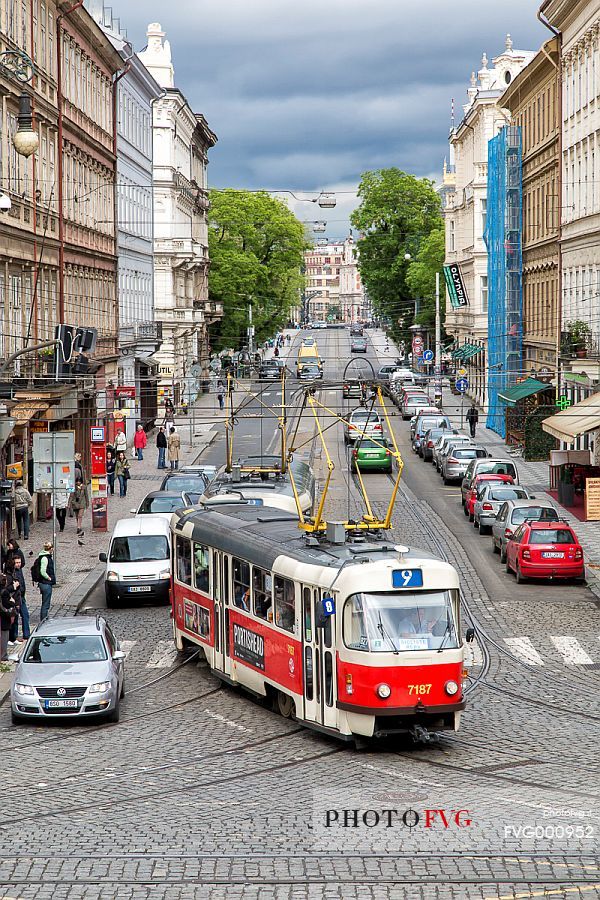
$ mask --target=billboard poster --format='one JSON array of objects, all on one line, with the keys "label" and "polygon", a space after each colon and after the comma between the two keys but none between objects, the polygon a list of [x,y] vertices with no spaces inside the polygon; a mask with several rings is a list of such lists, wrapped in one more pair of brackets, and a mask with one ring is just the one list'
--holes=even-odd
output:
[{"label": "billboard poster", "polygon": [[469,302],[467,294],[459,264],[455,263],[443,266],[443,271],[452,307],[456,309],[468,306]]}]

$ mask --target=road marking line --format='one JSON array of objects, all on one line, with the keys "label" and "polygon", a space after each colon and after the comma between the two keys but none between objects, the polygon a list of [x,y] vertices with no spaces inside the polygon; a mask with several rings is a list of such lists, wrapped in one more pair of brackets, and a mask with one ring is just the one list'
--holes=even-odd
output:
[{"label": "road marking line", "polygon": [[512,652],[522,660],[531,665],[544,665],[542,658],[535,649],[530,639],[526,637],[521,638],[512,638],[504,639],[504,641]]},{"label": "road marking line", "polygon": [[465,665],[469,667],[483,666],[483,654],[480,645],[476,642],[472,642],[466,646],[465,653]]},{"label": "road marking line", "polygon": [[126,658],[128,657],[133,647],[139,642],[135,641],[122,640],[119,645],[122,652],[124,652]]},{"label": "road marking line", "polygon": [[157,646],[145,668],[167,668],[173,665],[177,654],[177,649],[172,641],[159,641]]},{"label": "road marking line", "polygon": [[[547,889],[536,891],[530,891],[518,893],[505,894],[500,896],[494,895],[493,900],[525,900],[525,898],[544,897],[556,896],[557,895],[563,896],[567,894],[578,892],[596,891],[600,887],[600,883],[582,886],[582,885],[576,887],[552,889]],[[485,900],[492,900],[491,894]]]},{"label": "road marking line", "polygon": [[590,665],[594,662],[585,651],[576,638],[567,636],[550,636],[550,639],[563,657],[564,661],[567,665]]}]

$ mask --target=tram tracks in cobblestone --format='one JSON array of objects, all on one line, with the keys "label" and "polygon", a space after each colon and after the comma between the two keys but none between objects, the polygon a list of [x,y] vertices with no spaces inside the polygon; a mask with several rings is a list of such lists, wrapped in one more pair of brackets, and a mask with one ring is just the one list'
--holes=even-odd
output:
[{"label": "tram tracks in cobblestone", "polygon": [[[595,687],[580,683],[589,676],[586,672],[572,672],[545,666],[543,671],[537,666],[530,665],[513,653],[488,633],[481,623],[471,603],[461,589],[461,604],[473,627],[477,636],[483,659],[481,668],[464,693],[468,696],[478,687],[484,687],[489,690],[509,696],[516,700],[553,712],[571,716],[575,715],[588,721],[600,722],[600,715],[580,710],[573,706],[563,706],[535,697],[527,696],[505,686],[491,683],[488,678],[492,660],[490,647],[494,648],[498,656],[508,659],[511,663],[528,672],[529,679],[534,678],[543,682],[552,677],[576,684],[580,700],[582,695],[597,703],[597,691]],[[448,553],[439,536],[421,509],[412,504],[411,512],[419,521],[422,528],[428,536],[441,558],[452,563]],[[409,501],[402,484],[399,493],[407,504]],[[439,526],[443,530],[446,526],[440,521]],[[463,552],[469,552],[463,547]]]},{"label": "tram tracks in cobblestone", "polygon": [[[176,709],[185,707],[221,691],[223,686],[219,684],[215,687],[186,699],[141,713],[129,716],[123,719],[119,723],[105,722],[94,724],[91,717],[88,724],[57,735],[50,735],[39,741],[31,741],[21,744],[12,744],[6,747],[0,746],[0,752],[12,752],[29,749],[91,735],[110,728],[127,726],[143,719],[147,719]],[[182,662],[173,667],[167,672],[140,685],[135,686],[127,692],[127,696],[137,693],[154,685],[170,677],[198,657],[199,651],[195,651],[187,656]],[[15,735],[16,726],[12,725],[0,732],[0,737]],[[31,724],[35,727],[42,720],[32,720]],[[64,722],[59,723],[55,721],[53,725],[64,725]]]},{"label": "tram tracks in cobblestone", "polygon": [[[259,767],[234,774],[215,777],[205,781],[194,780],[187,782],[180,781],[176,787],[142,793],[132,796],[126,796],[107,801],[80,803],[62,806],[49,810],[38,809],[34,814],[17,816],[13,819],[6,819],[0,822],[0,829],[8,828],[27,821],[38,823],[46,818],[55,821],[57,817],[76,815],[90,811],[107,810],[125,806],[129,807],[138,804],[146,804],[150,802],[160,802],[169,797],[184,794],[187,800],[196,792],[218,786],[271,775],[319,761],[343,752],[345,746],[341,745],[300,758]],[[292,734],[304,732],[304,727],[277,737],[284,740]],[[242,752],[238,747],[222,752],[223,756]],[[262,741],[254,742],[248,746],[254,748],[266,743],[268,739]],[[182,768],[181,763],[172,763],[173,767]],[[141,776],[147,774],[139,768]],[[210,758],[204,755],[200,761]],[[48,788],[43,793],[48,796]]]}]

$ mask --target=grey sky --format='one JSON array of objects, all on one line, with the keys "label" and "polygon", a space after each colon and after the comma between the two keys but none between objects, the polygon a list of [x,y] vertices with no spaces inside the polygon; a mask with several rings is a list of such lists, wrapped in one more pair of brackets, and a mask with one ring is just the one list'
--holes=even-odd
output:
[{"label": "grey sky", "polygon": [[[209,175],[211,185],[315,192],[322,188],[353,191],[364,170],[395,165],[421,176],[439,174],[446,150],[452,96],[459,118],[470,72],[479,68],[483,50],[491,58],[501,52],[507,31],[519,49],[537,49],[550,34],[536,20],[537,3],[526,0],[505,0],[501,5],[485,0],[319,0],[180,0],[170,4],[160,0],[114,0],[113,7],[138,49],[144,47],[146,23],[159,20],[171,43],[177,83],[197,111],[203,112],[220,139],[211,156]],[[329,218],[328,236],[344,234],[355,196],[340,193],[338,207],[325,216],[307,202],[294,206],[301,219]]]}]

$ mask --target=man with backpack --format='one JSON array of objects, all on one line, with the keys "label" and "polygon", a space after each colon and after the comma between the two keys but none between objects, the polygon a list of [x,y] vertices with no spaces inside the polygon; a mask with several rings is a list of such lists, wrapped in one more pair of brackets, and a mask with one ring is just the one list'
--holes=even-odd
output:
[{"label": "man with backpack", "polygon": [[43,549],[34,562],[31,571],[32,581],[38,584],[42,601],[40,615],[40,623],[48,617],[49,613],[52,596],[52,590],[56,582],[54,563],[52,556],[53,546],[51,542],[46,542]]}]

